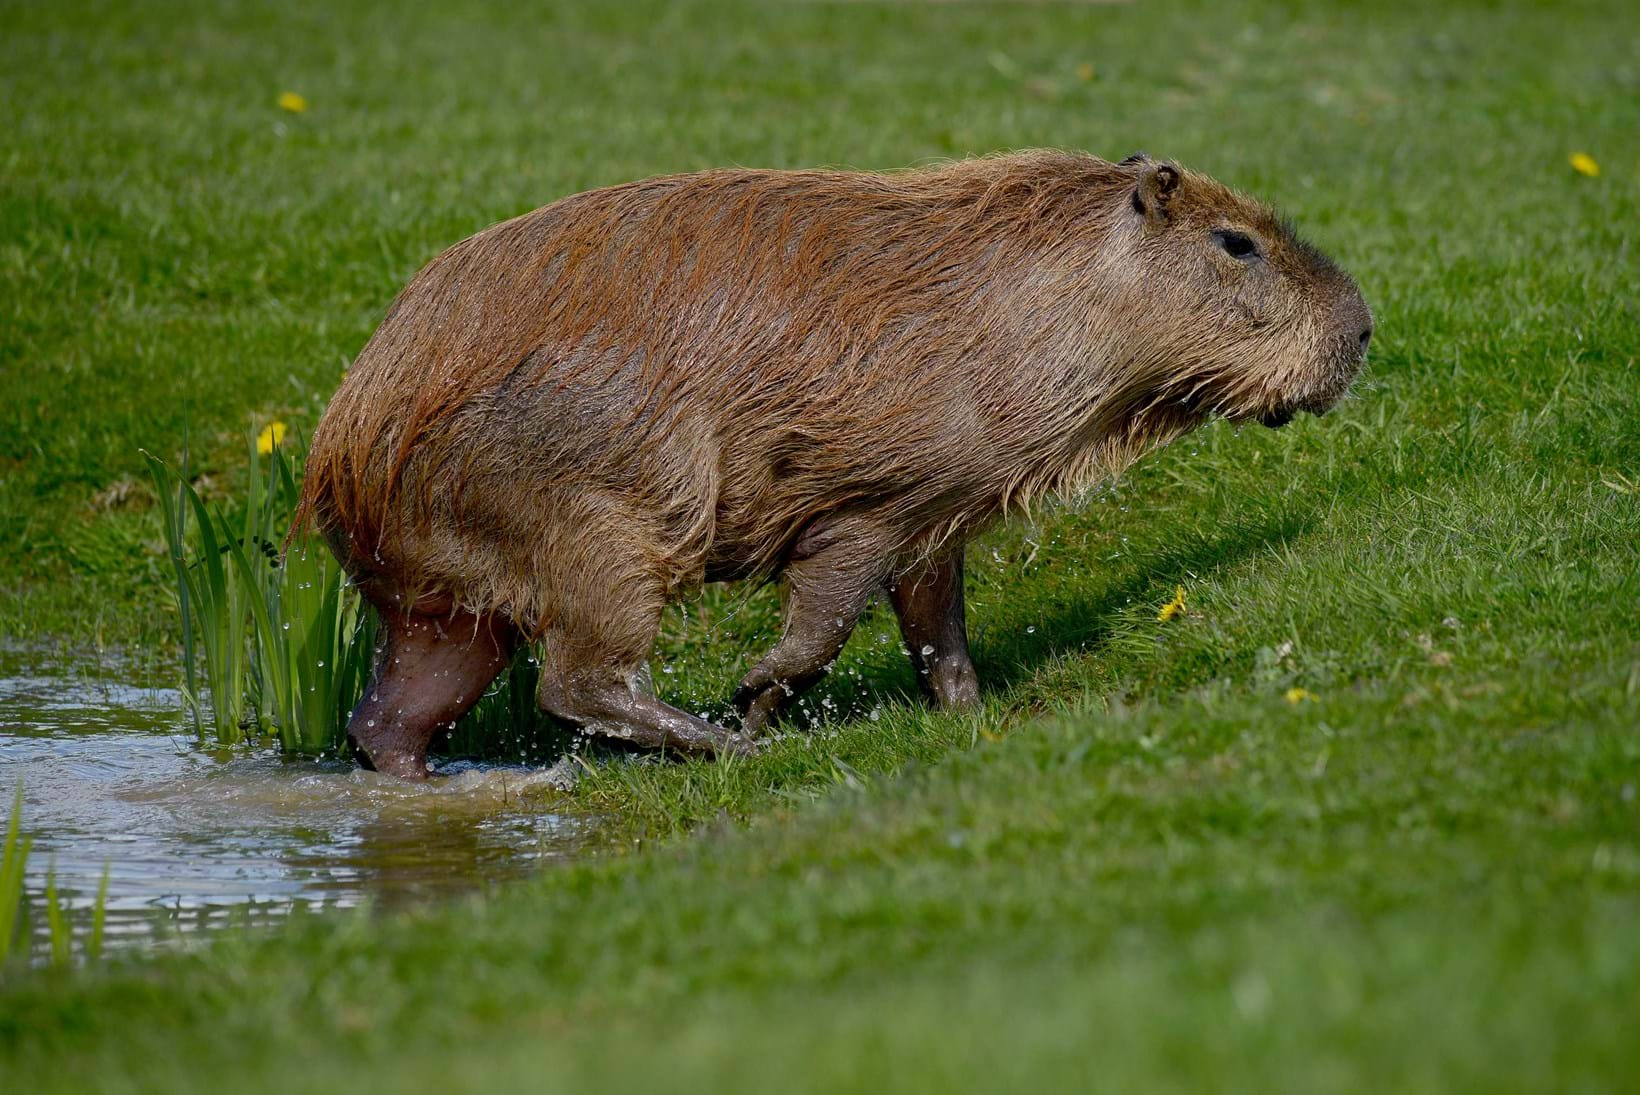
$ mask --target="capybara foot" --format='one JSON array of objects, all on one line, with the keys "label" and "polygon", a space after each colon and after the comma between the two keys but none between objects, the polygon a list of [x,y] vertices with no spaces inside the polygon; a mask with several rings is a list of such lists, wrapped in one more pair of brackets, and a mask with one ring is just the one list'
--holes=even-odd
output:
[{"label": "capybara foot", "polygon": [[777,681],[760,686],[744,683],[737,689],[732,702],[742,714],[742,733],[753,738],[761,734],[778,721],[785,705],[791,699],[792,693],[788,687]]},{"label": "capybara foot", "polygon": [[348,742],[357,763],[364,769],[408,780],[425,780],[428,776],[428,769],[425,753],[418,754],[413,750],[378,742],[372,746],[363,744],[354,735],[349,735]]},{"label": "capybara foot", "polygon": [[539,695],[540,704],[550,713],[582,725],[586,730],[652,750],[660,750],[684,756],[746,755],[755,749],[749,739],[663,702],[639,685],[637,673],[606,670],[549,672],[542,678]]},{"label": "capybara foot", "polygon": [[665,752],[681,758],[706,758],[755,755],[758,746],[749,735],[726,730],[704,720],[691,719],[698,726],[688,727],[670,726],[663,729],[647,725],[637,726],[614,724],[608,722],[590,724],[585,728],[600,735],[645,749]]},{"label": "capybara foot", "polygon": [[931,670],[928,676],[925,687],[936,706],[941,710],[954,711],[970,710],[979,706],[981,700],[977,675],[971,665],[963,665],[952,668]]},{"label": "capybara foot", "polygon": [[759,750],[758,744],[752,737],[742,733],[727,733],[722,740],[715,748],[716,755],[720,757],[730,756],[741,757],[748,757],[755,756]]}]

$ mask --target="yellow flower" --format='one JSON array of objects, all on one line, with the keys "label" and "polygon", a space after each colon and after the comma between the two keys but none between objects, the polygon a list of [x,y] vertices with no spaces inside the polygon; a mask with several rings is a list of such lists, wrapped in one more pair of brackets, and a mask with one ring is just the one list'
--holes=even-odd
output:
[{"label": "yellow flower", "polygon": [[1160,609],[1157,617],[1158,621],[1165,622],[1170,620],[1182,612],[1185,606],[1185,590],[1183,586],[1178,585],[1173,598]]},{"label": "yellow flower", "polygon": [[267,426],[258,434],[256,443],[258,454],[267,455],[271,454],[275,447],[281,445],[287,431],[286,425],[281,421],[274,421]]},{"label": "yellow flower", "polygon": [[1305,701],[1316,701],[1318,697],[1306,689],[1299,687],[1294,687],[1289,689],[1284,693],[1284,697],[1289,704],[1296,705]]},{"label": "yellow flower", "polygon": [[1589,154],[1582,152],[1576,152],[1569,157],[1569,163],[1576,172],[1588,177],[1597,177],[1600,173],[1599,163]]},{"label": "yellow flower", "polygon": [[305,97],[296,92],[287,90],[278,95],[277,105],[285,111],[293,113],[304,113],[308,108],[308,102]]},{"label": "yellow flower", "polygon": [[1078,79],[1083,82],[1091,82],[1095,77],[1095,67],[1090,63],[1085,62],[1076,66],[1075,74]]}]

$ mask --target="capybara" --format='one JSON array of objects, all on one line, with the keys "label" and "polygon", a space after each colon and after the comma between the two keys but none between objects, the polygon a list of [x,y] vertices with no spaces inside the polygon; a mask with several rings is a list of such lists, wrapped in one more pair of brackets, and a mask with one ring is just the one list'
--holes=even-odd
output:
[{"label": "capybara", "polygon": [[[834,660],[874,592],[885,587],[924,688],[939,706],[972,705],[980,696],[963,623],[963,543],[989,522],[1036,499],[1074,492],[1216,415],[1280,426],[1297,411],[1324,412],[1346,392],[1364,357],[1373,321],[1355,282],[1269,210],[1206,177],[1139,153],[1119,163],[1062,151],[1027,151],[898,172],[726,170],[662,177],[574,195],[476,234],[435,258],[400,295],[353,365],[315,431],[300,514],[322,531],[385,625],[373,681],[350,719],[349,736],[363,763],[406,778],[425,778],[428,741],[470,707],[523,641],[542,644],[541,706],[592,731],[682,753],[739,751]],[[778,579],[784,588],[784,634],[734,695],[744,721],[737,733],[672,707],[652,694],[645,669],[665,604],[711,580]]]}]

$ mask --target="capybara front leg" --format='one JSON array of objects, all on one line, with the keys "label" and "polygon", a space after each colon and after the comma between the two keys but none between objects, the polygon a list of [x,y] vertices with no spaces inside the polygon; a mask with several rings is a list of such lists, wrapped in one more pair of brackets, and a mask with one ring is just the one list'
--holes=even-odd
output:
[{"label": "capybara front leg", "polygon": [[903,637],[918,673],[920,688],[938,706],[949,709],[969,707],[979,702],[978,680],[969,654],[965,621],[962,548],[958,548],[917,565],[891,583],[889,591]]},{"label": "capybara front leg", "polygon": [[518,639],[511,625],[493,618],[480,619],[465,613],[436,618],[391,610],[381,613],[384,638],[379,646],[373,679],[350,717],[347,737],[362,765],[410,780],[427,778],[427,748],[435,733],[461,719],[510,660]]},{"label": "capybara front leg", "polygon": [[883,579],[887,563],[879,537],[837,529],[802,539],[783,573],[787,584],[784,630],[780,642],[742,679],[733,701],[743,714],[745,732],[756,735],[800,693],[815,684],[840,653],[873,592]]},{"label": "capybara front leg", "polygon": [[547,663],[544,667],[538,700],[547,712],[580,725],[587,731],[617,738],[648,749],[667,750],[693,756],[753,753],[751,740],[664,703],[652,694],[646,673],[637,668],[625,669],[601,666],[594,657],[577,658],[575,650],[556,649],[549,638]]}]

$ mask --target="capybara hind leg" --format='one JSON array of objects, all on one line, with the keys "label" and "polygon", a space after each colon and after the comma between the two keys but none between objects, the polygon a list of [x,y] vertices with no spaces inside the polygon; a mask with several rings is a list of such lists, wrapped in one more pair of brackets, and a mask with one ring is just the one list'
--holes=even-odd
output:
[{"label": "capybara hind leg", "polygon": [[802,536],[783,574],[787,587],[784,630],[780,642],[742,679],[733,701],[743,714],[745,732],[756,735],[800,693],[818,681],[843,648],[873,592],[882,581],[887,567],[884,538],[874,530],[843,525]]},{"label": "capybara hind leg", "polygon": [[436,618],[391,610],[381,613],[385,638],[379,647],[373,679],[349,719],[348,738],[364,766],[407,779],[426,779],[428,746],[435,733],[462,718],[510,659],[517,641],[512,625],[490,618],[480,619],[465,613]]},{"label": "capybara hind leg", "polygon": [[890,584],[890,597],[923,692],[937,705],[948,710],[971,706],[979,702],[978,680],[969,654],[965,622],[962,551],[961,547],[917,565]]}]

